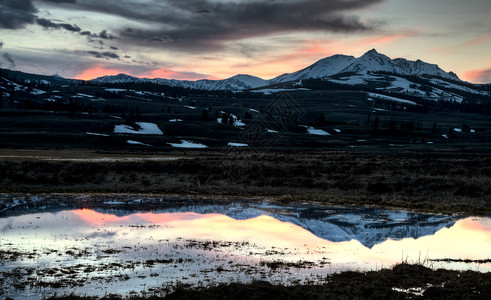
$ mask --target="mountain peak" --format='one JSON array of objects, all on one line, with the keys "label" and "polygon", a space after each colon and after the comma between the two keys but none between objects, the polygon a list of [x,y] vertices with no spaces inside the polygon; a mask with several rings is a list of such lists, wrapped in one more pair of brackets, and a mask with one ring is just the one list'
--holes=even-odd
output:
[{"label": "mountain peak", "polygon": [[374,48],[370,50],[365,53],[364,55],[372,55],[379,54],[379,52]]}]

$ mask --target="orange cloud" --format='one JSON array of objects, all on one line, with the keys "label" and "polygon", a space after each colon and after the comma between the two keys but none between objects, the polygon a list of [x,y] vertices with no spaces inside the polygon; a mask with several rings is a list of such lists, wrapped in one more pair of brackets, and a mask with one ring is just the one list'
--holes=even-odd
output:
[{"label": "orange cloud", "polygon": [[491,34],[485,34],[485,35],[478,37],[467,42],[462,45],[464,46],[474,46],[482,44],[487,42],[491,40]]},{"label": "orange cloud", "polygon": [[487,68],[489,69],[475,70],[471,70],[464,73],[464,79],[471,82],[480,83],[491,83],[491,68]]},{"label": "orange cloud", "polygon": [[376,37],[371,37],[362,39],[354,43],[359,47],[365,47],[378,46],[376,45],[391,43],[395,41],[415,35],[417,33],[411,32],[407,32],[409,33],[398,34],[394,34]]},{"label": "orange cloud", "polygon": [[136,77],[157,78],[171,79],[184,80],[189,80],[210,79],[216,79],[215,77],[201,74],[192,72],[182,72],[165,69],[157,69],[141,74],[140,74]]},{"label": "orange cloud", "polygon": [[102,76],[109,75],[117,75],[121,73],[124,73],[124,71],[119,69],[108,68],[99,66],[95,66],[97,67],[92,67],[85,70],[80,74],[75,77],[74,79],[85,80],[89,80],[97,78]]}]

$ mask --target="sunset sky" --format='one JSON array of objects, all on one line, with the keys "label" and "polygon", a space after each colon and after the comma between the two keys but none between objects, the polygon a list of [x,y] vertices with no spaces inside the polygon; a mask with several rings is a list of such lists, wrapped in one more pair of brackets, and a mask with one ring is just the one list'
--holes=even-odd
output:
[{"label": "sunset sky", "polygon": [[480,83],[491,83],[491,6],[488,0],[274,0],[267,1],[251,0],[0,0],[0,67],[48,75],[58,74],[68,78],[90,79],[105,75],[124,73],[138,77],[186,79],[223,79],[238,74],[249,74],[268,79],[304,68],[322,58],[336,54],[359,56],[373,48],[393,58],[419,59],[437,64],[446,71],[454,71],[463,80]]}]

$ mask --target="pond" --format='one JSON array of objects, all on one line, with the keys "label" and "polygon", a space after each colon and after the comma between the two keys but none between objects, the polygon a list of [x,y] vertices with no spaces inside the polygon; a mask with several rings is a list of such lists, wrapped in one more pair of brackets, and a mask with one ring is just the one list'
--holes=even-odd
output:
[{"label": "pond", "polygon": [[0,218],[0,295],[30,299],[38,299],[55,293],[64,294],[103,295],[113,293],[125,295],[166,292],[178,283],[206,286],[223,282],[247,282],[261,280],[288,285],[299,283],[321,283],[327,274],[349,270],[378,270],[402,262],[421,263],[428,267],[491,272],[491,217],[473,217],[467,218],[364,208],[326,207],[309,204],[283,206],[265,202],[253,202],[237,204],[190,204],[149,211],[128,210],[125,202],[105,201],[101,208],[38,211]]}]

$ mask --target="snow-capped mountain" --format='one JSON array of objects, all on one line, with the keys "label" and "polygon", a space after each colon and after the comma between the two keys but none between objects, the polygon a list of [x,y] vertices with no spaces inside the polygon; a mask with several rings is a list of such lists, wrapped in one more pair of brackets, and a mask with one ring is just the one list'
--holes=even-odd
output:
[{"label": "snow-capped mountain", "polygon": [[113,76],[106,76],[95,79],[94,81],[101,83],[117,83],[140,82],[146,82],[169,85],[169,86],[203,90],[230,90],[234,91],[239,90],[246,90],[268,85],[268,81],[261,79],[261,78],[248,75],[237,75],[227,79],[221,80],[210,80],[206,79],[194,81],[167,79],[155,78],[157,79],[139,78],[134,77],[124,74],[121,74]]},{"label": "snow-capped mountain", "polygon": [[232,91],[253,89],[270,85],[296,81],[313,78],[324,78],[338,74],[345,73],[349,73],[366,74],[370,72],[388,72],[401,75],[424,76],[435,77],[459,81],[458,77],[452,72],[447,73],[436,65],[427,63],[420,60],[412,61],[401,58],[392,59],[387,56],[372,49],[357,59],[353,56],[339,55],[331,56],[320,60],[312,65],[306,68],[293,73],[284,74],[270,80],[266,80],[250,75],[237,75],[227,79],[221,80],[200,80],[194,81],[167,79],[150,79],[146,78],[142,79],[122,74],[114,76],[106,76],[94,79],[93,81],[103,83],[149,82],[168,85],[176,87],[180,87],[204,90],[232,90]]},{"label": "snow-capped mountain", "polygon": [[459,78],[452,72],[448,73],[438,67],[437,65],[426,63],[420,60],[412,61],[401,58],[391,59],[387,56],[377,52],[374,48],[360,57],[356,58],[352,56],[336,55],[325,58],[302,70],[288,74],[284,74],[271,80],[270,83],[278,83],[313,78],[323,78],[342,73],[349,73],[366,74],[369,72],[388,72],[401,75],[409,75],[420,76],[427,75],[433,77],[440,77],[455,80]]}]

